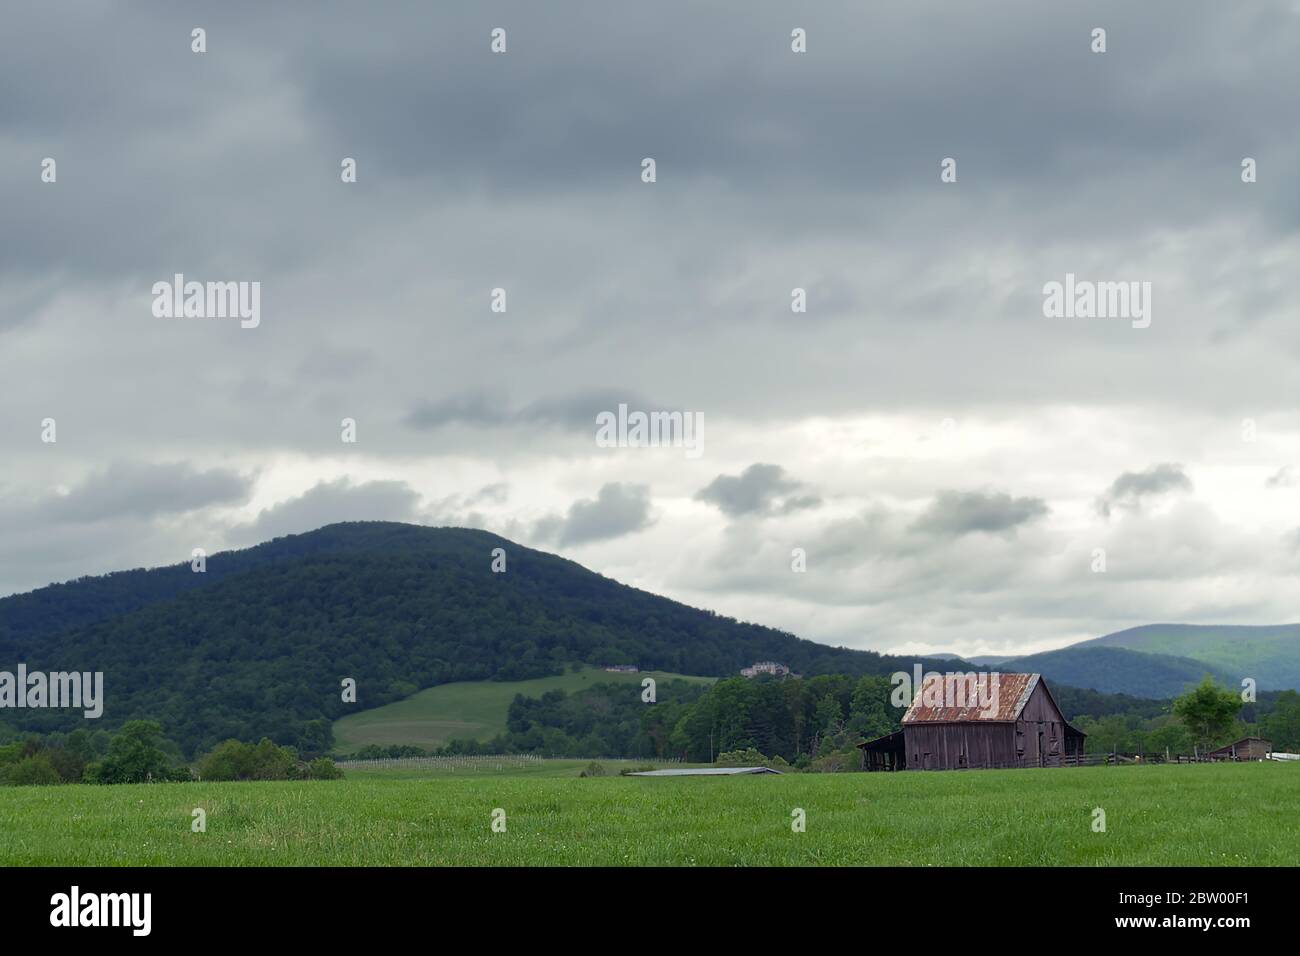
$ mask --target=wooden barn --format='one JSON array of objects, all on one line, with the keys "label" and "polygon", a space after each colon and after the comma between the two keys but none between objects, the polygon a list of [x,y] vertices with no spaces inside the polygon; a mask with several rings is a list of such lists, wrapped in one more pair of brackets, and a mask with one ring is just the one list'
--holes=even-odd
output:
[{"label": "wooden barn", "polygon": [[1268,760],[1273,750],[1272,742],[1259,737],[1245,737],[1209,753],[1208,757],[1212,760],[1228,760],[1233,761],[1256,760]]},{"label": "wooden barn", "polygon": [[1040,674],[934,674],[926,676],[902,720],[902,730],[861,744],[864,770],[953,769],[1059,766],[1077,762],[1083,752],[1085,733],[1067,723]]}]

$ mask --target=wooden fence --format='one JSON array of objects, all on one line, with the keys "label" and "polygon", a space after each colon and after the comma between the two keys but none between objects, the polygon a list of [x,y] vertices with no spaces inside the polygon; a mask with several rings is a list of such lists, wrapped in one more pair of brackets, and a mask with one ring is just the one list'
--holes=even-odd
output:
[{"label": "wooden fence", "polygon": [[[1163,753],[1148,754],[1111,752],[1111,753],[1072,755],[1053,755],[1040,762],[1032,758],[1020,758],[1016,760],[972,766],[941,769],[950,770],[1021,769],[1044,767],[1071,767],[1158,764],[1184,764],[1217,762],[1202,754],[1176,754],[1167,756]],[[907,768],[911,770],[924,768]]]}]

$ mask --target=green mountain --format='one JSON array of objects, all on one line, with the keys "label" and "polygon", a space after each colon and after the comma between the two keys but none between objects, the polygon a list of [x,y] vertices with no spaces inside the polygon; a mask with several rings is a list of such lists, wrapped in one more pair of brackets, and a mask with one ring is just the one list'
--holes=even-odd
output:
[{"label": "green mountain", "polygon": [[1228,676],[1236,687],[1244,677],[1254,678],[1260,690],[1300,689],[1300,624],[1268,626],[1239,626],[1154,624],[1124,630],[1074,645],[1078,648],[1093,647],[1125,648],[1152,654],[1174,655],[1199,661]]},{"label": "green mountain", "polygon": [[1088,688],[1110,694],[1121,694],[1150,699],[1165,699],[1177,696],[1208,673],[1223,683],[1235,683],[1230,672],[1190,658],[1142,652],[1119,647],[1089,646],[1092,641],[1058,650],[1002,660],[997,666],[999,670],[1042,673],[1053,687],[1062,684],[1080,688]]},{"label": "green mountain", "polygon": [[[485,531],[376,522],[338,524],[208,558],[206,574],[183,565],[83,579],[0,600],[0,671],[24,662],[30,671],[103,671],[105,715],[91,727],[109,729],[130,718],[152,717],[190,754],[233,736],[321,749],[328,744],[330,722],[350,713],[387,704],[434,685],[463,681],[510,681],[559,675],[571,661],[595,665],[621,663],[686,675],[723,677],[756,660],[777,660],[804,674],[883,674],[912,668],[913,660],[821,645],[790,634],[699,610],[610,580],[563,558],[521,546]],[[48,731],[87,726],[79,710],[0,710],[0,720],[18,729]],[[356,703],[342,703],[341,681],[356,680]],[[495,547],[506,552],[506,572],[490,569]],[[943,669],[943,662],[921,660],[923,666]]]}]

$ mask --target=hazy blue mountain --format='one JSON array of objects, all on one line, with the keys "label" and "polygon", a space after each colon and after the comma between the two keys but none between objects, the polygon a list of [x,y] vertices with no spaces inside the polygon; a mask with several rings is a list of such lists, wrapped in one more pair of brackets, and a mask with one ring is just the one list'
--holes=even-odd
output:
[{"label": "hazy blue mountain", "polygon": [[1300,624],[1252,626],[1163,624],[1151,624],[1132,628],[1080,643],[1073,647],[1115,647],[1151,653],[1174,655],[1200,661],[1231,677],[1235,685],[1245,676],[1255,679],[1260,690],[1300,689]]},{"label": "hazy blue mountain", "polygon": [[1169,698],[1182,693],[1187,685],[1197,683],[1207,672],[1223,683],[1233,682],[1232,675],[1211,665],[1185,657],[1148,653],[1116,647],[1074,645],[1066,648],[1004,660],[997,666],[1006,671],[1042,673],[1052,685],[1062,684],[1104,692],[1146,698]]}]

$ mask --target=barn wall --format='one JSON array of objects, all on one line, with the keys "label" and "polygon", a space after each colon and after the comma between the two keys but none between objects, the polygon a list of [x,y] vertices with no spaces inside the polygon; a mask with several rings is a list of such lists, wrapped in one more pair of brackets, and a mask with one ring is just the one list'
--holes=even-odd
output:
[{"label": "barn wall", "polygon": [[975,722],[961,723],[920,723],[907,725],[904,729],[907,769],[960,769],[1011,765],[1015,762],[1012,727],[1009,723]]},{"label": "barn wall", "polygon": [[1065,736],[1065,719],[1040,681],[1035,687],[1016,724],[1015,748],[1017,756],[1027,766],[1056,766],[1067,751]]},{"label": "barn wall", "polygon": [[1232,744],[1212,752],[1211,757],[1218,759],[1234,759],[1234,751],[1236,760],[1259,760],[1266,759],[1268,753],[1271,749],[1271,744],[1264,740],[1248,740]]},{"label": "barn wall", "polygon": [[1242,755],[1242,748],[1239,748],[1238,753],[1246,759],[1254,759],[1259,760],[1266,759],[1272,748],[1271,742],[1264,740],[1251,740],[1245,749],[1245,753]]}]

